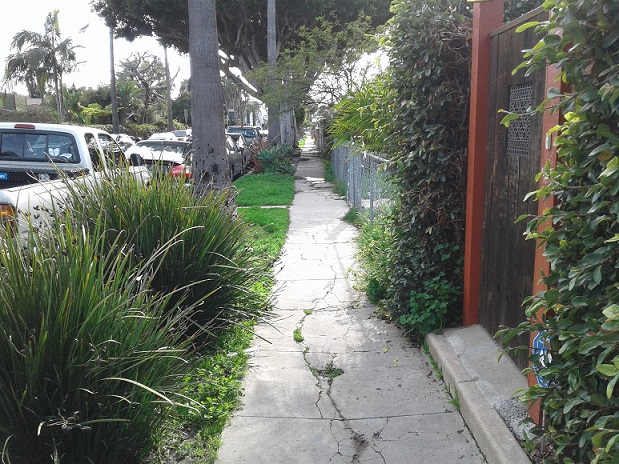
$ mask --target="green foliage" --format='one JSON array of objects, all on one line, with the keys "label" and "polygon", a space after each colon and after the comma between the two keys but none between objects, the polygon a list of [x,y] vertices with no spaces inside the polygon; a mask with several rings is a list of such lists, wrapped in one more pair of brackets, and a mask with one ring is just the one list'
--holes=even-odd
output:
[{"label": "green foliage", "polygon": [[359,140],[365,149],[381,153],[385,150],[384,133],[391,120],[392,106],[384,103],[396,97],[394,90],[389,84],[389,74],[383,74],[366,83],[359,89],[342,100],[333,107],[337,114],[327,130],[334,146],[347,144],[352,140]]},{"label": "green foliage", "polygon": [[410,308],[410,313],[400,316],[399,322],[403,325],[412,327],[418,333],[420,337],[424,337],[430,332],[439,330],[445,326],[447,314],[454,301],[458,301],[461,297],[461,289],[453,287],[451,283],[445,280],[444,273],[439,273],[438,275],[424,282],[422,290],[418,291],[416,290],[412,291],[409,302]]},{"label": "green foliage", "polygon": [[259,206],[290,205],[294,197],[294,177],[290,175],[273,173],[274,174],[248,175],[242,176],[233,183],[237,190],[236,203],[239,207],[250,206]]},{"label": "green foliage", "polygon": [[357,208],[353,208],[355,207],[349,209],[343,217],[342,219],[343,221],[353,225],[359,225],[361,224],[363,219],[361,211]]},{"label": "green foliage", "polygon": [[347,187],[345,183],[340,181],[336,178],[330,158],[323,158],[324,176],[325,181],[333,184],[334,189],[335,193],[343,197],[347,195]]},{"label": "green foliage", "polygon": [[[438,330],[445,324],[458,323],[461,311],[460,292],[462,285],[462,245],[464,236],[465,184],[466,151],[468,140],[468,115],[471,23],[468,4],[458,0],[396,0],[391,4],[394,16],[390,22],[388,39],[390,61],[389,90],[386,94],[387,100],[379,102],[379,107],[390,108],[390,117],[380,119],[385,125],[382,129],[387,136],[384,145],[387,151],[393,182],[399,189],[393,220],[394,241],[393,252],[394,261],[391,270],[390,303],[396,315],[410,325],[412,336],[420,336],[429,330]],[[445,318],[437,317],[432,321],[426,316],[429,310],[422,295],[445,295]],[[451,256],[450,262],[442,259],[446,252]],[[447,282],[449,287],[442,287],[441,281]]]},{"label": "green foliage", "polygon": [[255,258],[246,245],[246,226],[242,221],[233,219],[232,213],[227,211],[227,195],[211,193],[205,197],[198,197],[188,192],[184,184],[177,183],[170,177],[158,179],[155,186],[147,187],[128,175],[115,175],[103,179],[94,186],[73,189],[71,206],[76,222],[91,228],[95,223],[92,218],[100,218],[113,236],[132,250],[130,255],[136,264],[148,259],[157,252],[161,255],[151,282],[152,289],[163,294],[173,293],[172,301],[182,301],[187,305],[197,305],[190,315],[188,333],[201,332],[215,324],[254,314],[264,308],[254,306],[256,302],[251,293],[252,286],[260,281],[263,272],[256,267]]},{"label": "green foliage", "polygon": [[95,220],[89,233],[62,217],[43,239],[32,231],[29,245],[4,239],[0,260],[0,441],[3,445],[2,462],[35,464],[49,462],[52,455],[62,456],[62,462],[89,462],[106,463],[133,462],[153,447],[151,432],[160,425],[173,401],[179,401],[181,375],[189,368],[187,350],[175,329],[183,319],[184,311],[169,302],[166,296],[157,297],[149,290],[151,270],[149,265],[134,267],[122,243],[110,248],[107,241],[114,241],[101,220]]},{"label": "green foliage", "polygon": [[32,106],[22,110],[13,111],[6,113],[0,113],[0,121],[7,121],[12,122],[16,121],[25,122],[52,123],[61,123],[62,119],[56,110],[46,105],[40,106]]},{"label": "green foliage", "polygon": [[[315,105],[322,107],[330,107],[344,95],[355,90],[366,80],[371,63],[361,60],[364,55],[375,52],[379,42],[371,39],[374,30],[370,17],[361,15],[359,18],[346,24],[341,24],[325,17],[317,18],[310,27],[300,27],[295,30],[298,39],[280,52],[274,67],[270,67],[266,62],[260,67],[252,70],[247,76],[250,81],[258,83],[263,90],[262,100],[267,106],[278,105],[285,107],[294,107],[310,101]],[[294,112],[299,127],[305,115]],[[276,85],[269,85],[273,80]]]},{"label": "green foliage", "polygon": [[304,338],[302,334],[301,327],[296,327],[293,331],[293,338],[295,342],[300,343],[304,341]]},{"label": "green foliage", "polygon": [[387,298],[387,293],[390,283],[389,277],[393,264],[393,258],[391,254],[391,250],[394,244],[394,239],[392,231],[392,224],[388,213],[371,222],[366,218],[361,222],[357,250],[357,256],[361,270],[358,276],[361,281],[370,302],[376,304]]},{"label": "green foliage", "polygon": [[[239,405],[242,380],[247,368],[248,355],[245,350],[251,345],[253,322],[246,321],[242,324],[215,333],[216,341],[205,355],[198,360],[195,369],[185,377],[182,384],[184,393],[197,408],[184,410],[179,408],[169,417],[165,427],[158,431],[158,449],[144,462],[179,462],[183,460],[211,464],[215,461],[221,433],[235,408]],[[186,435],[188,429],[196,430],[195,434]]]},{"label": "green foliage", "polygon": [[[249,347],[252,336],[253,320],[248,320],[214,332],[215,341],[201,359],[196,370],[185,378],[184,388],[185,395],[193,402],[203,405],[208,412],[175,410],[175,414],[168,416],[165,426],[159,429],[158,448],[153,457],[164,462],[178,462],[182,460],[212,464],[215,460],[221,433],[239,399],[241,378],[246,368],[247,356],[245,350]],[[287,233],[289,222],[289,210],[285,208],[269,208],[251,207],[239,209],[239,215],[248,226],[249,232],[247,239],[249,250],[258,259],[260,269],[271,269],[280,254]],[[254,294],[259,290],[266,299],[270,293],[271,279],[267,279],[256,286]],[[250,190],[253,185],[247,185],[245,189]],[[160,462],[150,459],[144,462]]]},{"label": "green foliage", "polygon": [[[564,112],[565,121],[553,130],[559,157],[555,168],[548,164],[540,175],[544,184],[535,194],[538,200],[554,197],[554,204],[528,224],[529,238],[542,241],[552,271],[542,279],[549,288],[528,300],[527,315],[540,318],[521,324],[518,328],[499,332],[506,340],[518,334],[542,331],[553,361],[539,372],[549,384],[549,388],[531,387],[523,397],[529,401],[539,400],[545,415],[545,428],[536,428],[536,433],[548,437],[560,462],[599,463],[617,462],[619,454],[619,390],[616,384],[619,379],[619,320],[617,308],[619,301],[619,236],[617,195],[619,191],[619,139],[617,132],[619,119],[619,0],[587,1],[566,0],[561,2],[550,0],[543,5],[550,10],[550,20],[538,25],[537,30],[545,37],[525,55],[526,60],[521,66],[532,72],[553,64],[560,66],[561,80],[571,90],[566,95],[553,88],[547,96],[559,98],[555,110]],[[539,365],[539,356],[532,356],[533,365]]]},{"label": "green foliage", "polygon": [[280,251],[284,244],[290,221],[288,208],[263,208],[255,207],[243,208],[239,210],[239,215],[245,222],[248,226],[249,231],[247,240],[250,252],[254,254],[257,258],[261,268],[267,269],[271,269],[278,257]]},{"label": "green foliage", "polygon": [[21,30],[14,35],[11,42],[11,47],[15,52],[7,56],[4,77],[5,84],[19,82],[25,84],[31,97],[45,98],[49,84],[53,82],[55,106],[59,113],[63,114],[62,84],[64,74],[72,71],[77,64],[76,47],[71,38],[62,39],[59,23],[59,10],[54,10],[46,16],[43,34],[26,30]]},{"label": "green foliage", "polygon": [[[114,25],[117,35],[131,40],[139,36],[156,36],[163,45],[171,46],[183,52],[189,52],[188,2],[184,0],[173,0],[146,2],[139,0],[92,0],[93,9],[104,18],[107,24]],[[268,62],[267,49],[266,1],[262,0],[216,0],[219,44],[225,56],[222,69],[232,77],[231,69],[241,68],[246,76],[248,71]],[[276,28],[278,32],[278,46],[281,51],[305,41],[299,32],[317,26],[320,18],[325,18],[334,24],[333,34],[339,33],[348,23],[356,20],[360,15],[370,15],[372,27],[383,24],[389,16],[389,0],[288,0],[277,3]],[[244,89],[256,97],[261,96],[263,87],[255,83],[253,87],[247,85]],[[316,69],[314,63],[307,63],[311,68],[309,74]]]},{"label": "green foliage", "polygon": [[288,158],[293,155],[293,148],[285,143],[281,145],[276,145],[260,150],[256,155],[256,159],[259,161],[262,172],[269,174],[276,174],[274,173],[290,175],[294,174],[295,168]]}]

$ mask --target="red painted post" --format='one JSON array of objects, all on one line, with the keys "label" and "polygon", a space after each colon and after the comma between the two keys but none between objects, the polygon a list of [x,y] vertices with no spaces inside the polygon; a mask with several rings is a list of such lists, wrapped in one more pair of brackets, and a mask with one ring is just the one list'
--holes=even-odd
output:
[{"label": "red painted post", "polygon": [[475,3],[473,7],[473,27],[470,112],[468,159],[465,240],[463,323],[466,326],[479,323],[478,311],[480,283],[482,239],[482,227],[484,207],[484,195],[487,129],[488,121],[488,104],[490,77],[490,33],[503,24],[504,8],[504,0],[494,0],[489,2]]}]

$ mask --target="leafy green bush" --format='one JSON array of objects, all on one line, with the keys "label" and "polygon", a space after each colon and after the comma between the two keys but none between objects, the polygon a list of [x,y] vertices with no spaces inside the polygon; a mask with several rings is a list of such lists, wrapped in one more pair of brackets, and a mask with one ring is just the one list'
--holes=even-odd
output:
[{"label": "leafy green bush", "polygon": [[365,218],[360,222],[360,231],[358,239],[357,256],[361,270],[359,276],[370,302],[376,304],[387,297],[387,293],[390,283],[389,277],[393,263],[391,252],[393,241],[392,226],[389,215],[385,214],[371,222]]},{"label": "leafy green bush", "polygon": [[[619,455],[619,356],[619,235],[617,194],[619,190],[619,66],[619,0],[588,1],[566,0],[549,0],[543,4],[550,12],[550,21],[539,24],[537,31],[545,37],[525,55],[527,72],[544,71],[549,64],[560,66],[561,80],[571,89],[566,95],[552,88],[548,97],[558,97],[559,101],[554,110],[563,112],[566,121],[554,129],[558,156],[556,168],[547,164],[540,176],[545,184],[535,193],[538,200],[555,197],[554,204],[528,224],[529,238],[536,239],[545,245],[545,255],[551,266],[550,273],[542,278],[548,289],[528,299],[527,315],[533,318],[514,329],[499,332],[507,340],[515,335],[540,332],[552,358],[551,363],[538,371],[550,387],[532,386],[523,397],[527,402],[540,401],[546,422],[534,432],[547,437],[559,462],[606,463],[616,462]],[[530,357],[534,366],[540,366],[540,355],[536,352]]]},{"label": "leafy green bush", "polygon": [[[255,266],[256,258],[247,245],[246,237],[247,227],[241,220],[235,219],[227,207],[228,198],[226,193],[212,193],[205,197],[196,197],[184,184],[175,182],[171,177],[161,177],[150,187],[146,187],[129,175],[118,175],[105,178],[95,186],[73,189],[71,208],[76,222],[91,227],[97,223],[92,218],[101,218],[113,238],[128,246],[135,264],[150,259],[153,254],[161,254],[151,284],[154,291],[164,294],[172,293],[174,303],[180,300],[194,308],[191,314],[189,332],[202,331],[213,324],[252,315],[263,310],[252,294],[252,287],[264,276],[264,270]],[[110,240],[109,245],[118,246]]]},{"label": "leafy green bush", "polygon": [[0,113],[0,121],[17,122],[49,123],[61,123],[62,121],[57,111],[52,107],[45,105],[38,106],[32,106],[22,110],[13,111],[5,113]]},{"label": "leafy green bush", "polygon": [[[393,260],[389,269],[388,304],[400,321],[410,327],[411,336],[418,338],[447,324],[459,324],[461,317],[462,265],[464,232],[466,152],[468,143],[468,122],[471,20],[470,7],[462,0],[393,0],[391,8],[393,15],[383,42],[387,46],[391,64],[386,74],[379,76],[340,104],[330,130],[330,139],[337,144],[352,139],[360,142],[367,148],[386,152],[391,183],[398,189],[396,205],[392,215],[392,246],[390,252]],[[369,277],[372,292],[383,297],[385,277],[381,276]],[[440,317],[428,317],[434,311],[433,300],[424,296],[442,294]],[[447,249],[452,259],[448,264],[442,259]]]},{"label": "leafy green bush", "polygon": [[293,148],[286,144],[276,145],[261,150],[255,155],[260,164],[261,168],[264,173],[275,173],[291,175],[296,171],[294,167],[288,158],[293,155]]},{"label": "leafy green bush", "polygon": [[[446,323],[451,325],[459,323],[461,315],[462,268],[460,264],[463,251],[464,229],[466,155],[468,140],[468,114],[471,22],[469,7],[460,0],[396,0],[391,4],[394,16],[390,22],[389,47],[390,62],[389,91],[385,93],[386,101],[378,103],[381,107],[391,109],[389,118],[381,118],[376,124],[384,123],[383,129],[387,136],[385,142],[393,182],[399,189],[393,218],[394,230],[393,265],[391,269],[390,299],[395,313],[409,323],[413,336],[420,336],[428,330],[440,330],[442,322],[429,329],[426,323],[417,324],[429,307],[414,295],[433,294],[428,287],[438,278],[447,282],[454,291],[445,291]],[[446,251],[452,257],[450,263],[442,260]]]},{"label": "leafy green bush", "polygon": [[325,181],[333,184],[334,192],[339,195],[343,197],[347,195],[347,187],[346,183],[338,180],[334,172],[331,160],[329,157],[325,158],[323,157],[322,161],[324,169],[324,177]]},{"label": "leafy green bush", "polygon": [[399,322],[404,326],[411,326],[422,337],[433,331],[441,329],[446,325],[448,312],[454,301],[458,301],[462,295],[461,288],[455,288],[449,281],[445,280],[445,273],[439,271],[439,274],[428,280],[423,283],[423,287],[421,291],[416,290],[412,292],[409,301],[410,313],[400,316]]},{"label": "leafy green bush", "polygon": [[86,462],[107,463],[134,462],[152,448],[151,432],[160,425],[172,400],[178,400],[182,375],[187,369],[187,350],[175,329],[183,319],[183,310],[167,301],[167,296],[156,297],[149,289],[151,271],[148,266],[136,267],[131,263],[123,245],[108,246],[113,239],[98,220],[91,225],[92,235],[68,221],[59,221],[44,239],[32,233],[30,247],[5,239],[0,257],[0,418],[0,442],[4,445],[0,453],[3,462],[31,464],[54,462]]}]

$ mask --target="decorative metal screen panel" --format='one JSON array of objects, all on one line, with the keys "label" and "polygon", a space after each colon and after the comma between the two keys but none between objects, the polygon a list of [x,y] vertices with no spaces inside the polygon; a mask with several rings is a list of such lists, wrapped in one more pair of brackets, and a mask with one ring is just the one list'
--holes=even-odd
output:
[{"label": "decorative metal screen panel", "polygon": [[533,88],[533,82],[521,84],[509,87],[509,112],[521,114],[521,116],[511,122],[508,129],[507,142],[507,154],[517,156],[526,156],[529,154],[530,140],[530,133],[531,115],[527,112],[530,108],[532,104]]}]

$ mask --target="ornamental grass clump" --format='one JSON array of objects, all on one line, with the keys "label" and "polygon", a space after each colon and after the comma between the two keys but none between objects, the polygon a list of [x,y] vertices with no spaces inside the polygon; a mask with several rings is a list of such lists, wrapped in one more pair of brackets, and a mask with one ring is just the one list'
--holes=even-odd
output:
[{"label": "ornamental grass clump", "polygon": [[246,226],[229,207],[230,197],[225,193],[212,193],[203,197],[195,196],[185,185],[165,176],[160,178],[151,186],[146,186],[129,175],[112,175],[104,178],[95,185],[73,188],[71,194],[72,219],[78,224],[86,224],[91,230],[100,220],[114,239],[107,242],[110,247],[123,247],[130,251],[129,256],[134,265],[149,260],[155,254],[159,254],[151,281],[153,291],[163,294],[172,294],[171,301],[174,305],[180,301],[192,308],[189,325],[185,328],[190,336],[199,333],[204,336],[215,325],[255,315],[265,308],[265,301],[251,290],[266,276],[248,245]]},{"label": "ornamental grass clump", "polygon": [[150,450],[152,431],[161,424],[169,407],[176,404],[183,374],[188,370],[187,344],[176,329],[184,319],[183,310],[169,302],[169,296],[155,296],[149,288],[151,272],[148,261],[138,268],[131,263],[125,248],[104,230],[102,221],[94,221],[90,230],[73,226],[71,222],[59,220],[48,231],[44,239],[32,232],[30,246],[24,246],[24,242],[4,240],[0,258],[0,424],[1,462],[16,464],[33,464],[55,462],[78,463],[112,463],[135,462]]},{"label": "ornamental grass clump", "polygon": [[281,145],[275,145],[259,151],[256,155],[256,157],[259,162],[262,172],[269,174],[274,174],[274,173],[291,175],[295,173],[295,168],[288,158],[293,155],[293,148],[289,145],[283,144]]}]

